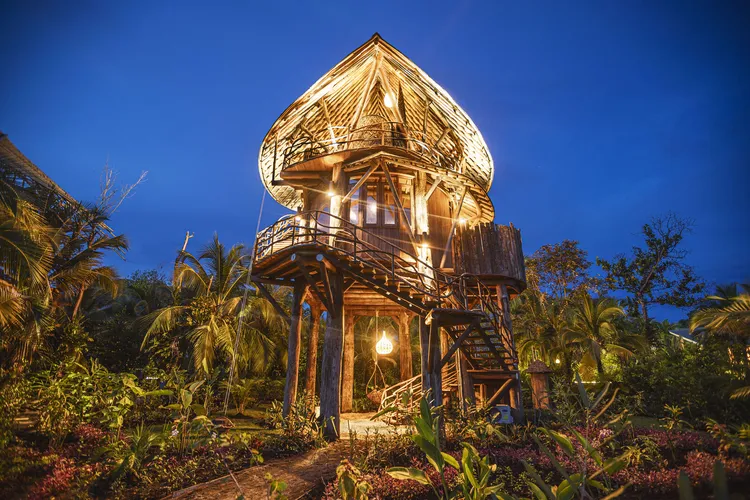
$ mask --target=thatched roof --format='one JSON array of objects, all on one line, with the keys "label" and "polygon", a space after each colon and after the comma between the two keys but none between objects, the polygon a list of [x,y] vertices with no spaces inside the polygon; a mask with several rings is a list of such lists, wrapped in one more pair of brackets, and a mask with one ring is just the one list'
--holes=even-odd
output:
[{"label": "thatched roof", "polygon": [[539,360],[535,360],[528,364],[527,373],[551,373],[552,371],[543,361]]},{"label": "thatched roof", "polygon": [[65,200],[71,203],[78,203],[74,198],[59,186],[39,168],[35,165],[22,153],[17,148],[10,140],[6,134],[0,132],[0,169],[12,172],[29,182],[33,182],[58,195]]},{"label": "thatched roof", "polygon": [[[442,156],[456,160],[453,171],[474,184],[484,199],[493,179],[494,169],[492,157],[480,132],[469,117],[447,92],[403,54],[386,42],[377,33],[324,75],[282,113],[264,139],[259,155],[259,170],[266,188],[278,202],[290,208],[296,208],[301,201],[291,186],[273,185],[272,180],[278,179],[283,159],[283,152],[302,135],[321,141],[336,144],[335,137],[345,135],[363,124],[368,117],[381,117],[398,124],[429,147],[437,149]],[[487,197],[488,218],[493,217],[491,203]]]}]

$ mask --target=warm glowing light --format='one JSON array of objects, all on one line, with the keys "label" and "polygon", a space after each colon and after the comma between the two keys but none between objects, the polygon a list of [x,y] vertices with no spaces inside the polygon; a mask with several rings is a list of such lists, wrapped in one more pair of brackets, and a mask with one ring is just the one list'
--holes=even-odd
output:
[{"label": "warm glowing light", "polygon": [[429,247],[427,243],[423,243],[421,246],[422,250],[427,251]]},{"label": "warm glowing light", "polygon": [[558,358],[556,358],[555,361],[556,364],[560,364],[560,359]]},{"label": "warm glowing light", "polygon": [[296,216],[298,217],[295,217],[296,222],[300,223],[303,220],[301,216]]},{"label": "warm glowing light", "polygon": [[391,341],[387,337],[384,329],[381,339],[377,342],[376,347],[376,352],[381,355],[386,355],[391,353],[393,349],[393,345]]},{"label": "warm glowing light", "polygon": [[328,191],[327,194],[331,198],[335,196],[335,193],[332,191]]},{"label": "warm glowing light", "polygon": [[461,225],[465,225],[467,223],[467,219],[465,218],[461,218],[460,217],[459,222]]},{"label": "warm glowing light", "polygon": [[393,102],[390,96],[390,94],[386,93],[385,92],[384,99],[384,105],[388,108],[392,108],[393,106]]}]

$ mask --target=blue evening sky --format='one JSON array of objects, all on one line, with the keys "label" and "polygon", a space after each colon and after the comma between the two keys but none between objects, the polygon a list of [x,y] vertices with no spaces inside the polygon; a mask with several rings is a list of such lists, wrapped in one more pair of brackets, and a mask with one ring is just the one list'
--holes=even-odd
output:
[{"label": "blue evening sky", "polygon": [[[695,221],[695,231],[687,240],[689,261],[708,282],[750,281],[750,24],[749,3],[717,1],[468,2],[205,2],[7,2],[0,15],[0,55],[4,64],[0,81],[0,127],[23,152],[73,196],[92,201],[98,193],[99,175],[107,157],[123,182],[131,182],[145,169],[149,178],[114,216],[112,226],[129,237],[131,248],[126,261],[115,263],[123,273],[162,266],[167,273],[187,229],[196,234],[189,248],[195,251],[217,232],[225,243],[252,242],[262,193],[256,162],[260,141],[279,114],[325,72],[377,31],[428,73],[460,103],[482,131],[495,160],[496,172],[491,192],[498,224],[511,221],[522,230],[526,253],[566,238],[579,240],[591,257],[609,258],[639,242],[638,230],[652,216],[672,210]],[[287,211],[268,198],[262,224],[268,225]],[[662,317],[679,318],[679,312],[662,311]]]}]

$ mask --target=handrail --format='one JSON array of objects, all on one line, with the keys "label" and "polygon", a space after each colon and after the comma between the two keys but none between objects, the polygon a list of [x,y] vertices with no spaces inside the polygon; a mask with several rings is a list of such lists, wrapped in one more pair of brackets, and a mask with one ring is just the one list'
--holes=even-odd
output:
[{"label": "handrail", "polygon": [[[341,126],[336,126],[315,131],[305,136],[300,137],[295,140],[281,152],[282,157],[281,168],[283,170],[295,164],[323,155],[346,150],[362,149],[377,146],[387,146],[396,147],[408,150],[420,156],[426,157],[430,162],[442,167],[457,171],[457,166],[461,161],[460,157],[452,158],[444,153],[435,145],[431,145],[423,140],[417,139],[405,125],[399,122],[384,121],[379,123],[362,126],[340,135],[334,135],[333,129],[348,128]],[[418,131],[418,135],[423,135],[422,131]]]},{"label": "handrail", "polygon": [[457,276],[447,274],[422,260],[416,255],[375,234],[340,217],[321,211],[310,211],[283,218],[260,232],[256,238],[254,256],[255,264],[283,249],[310,244],[321,245],[350,256],[355,262],[361,261],[391,277],[437,303],[456,304],[467,310],[473,308],[483,313],[491,322],[495,331],[502,339],[505,349],[515,358],[515,349],[502,320],[504,312],[492,298],[492,292],[476,275],[465,273]]}]

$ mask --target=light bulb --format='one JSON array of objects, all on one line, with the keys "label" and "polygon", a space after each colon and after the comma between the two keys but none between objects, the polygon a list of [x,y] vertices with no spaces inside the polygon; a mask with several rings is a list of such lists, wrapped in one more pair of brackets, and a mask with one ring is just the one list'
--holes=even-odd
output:
[{"label": "light bulb", "polygon": [[393,106],[393,102],[391,98],[389,93],[385,93],[384,98],[384,105],[388,108],[392,108]]},{"label": "light bulb", "polygon": [[462,225],[466,224],[467,220],[466,218],[460,218],[459,221],[460,224]]},{"label": "light bulb", "polygon": [[393,349],[393,345],[391,341],[387,338],[385,330],[382,333],[382,338],[377,342],[376,347],[376,352],[382,355],[386,355],[391,353]]},{"label": "light bulb", "polygon": [[560,364],[560,359],[558,358],[556,358],[555,361],[556,364]]}]

